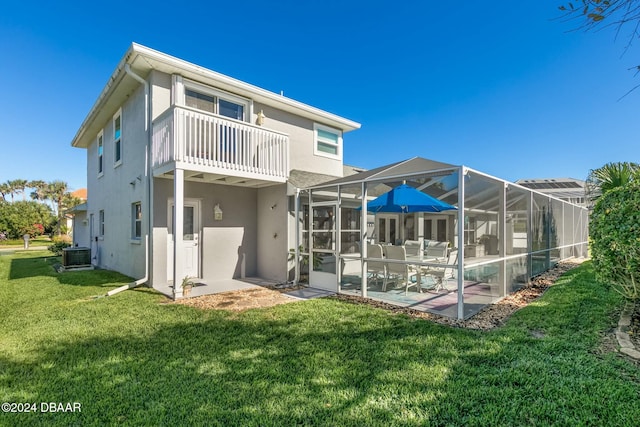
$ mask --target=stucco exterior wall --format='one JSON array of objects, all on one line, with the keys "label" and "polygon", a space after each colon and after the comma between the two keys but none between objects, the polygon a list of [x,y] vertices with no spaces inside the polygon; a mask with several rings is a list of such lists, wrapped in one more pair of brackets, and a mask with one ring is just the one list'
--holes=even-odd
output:
[{"label": "stucco exterior wall", "polygon": [[254,105],[254,111],[257,115],[262,110],[265,116],[263,127],[287,133],[290,138],[290,168],[328,175],[338,176],[342,176],[343,172],[342,161],[342,156],[338,159],[334,159],[314,154],[314,121],[297,116],[287,112],[255,102]]},{"label": "stucco exterior wall", "polygon": [[[201,208],[200,217],[201,226],[200,243],[200,264],[201,278],[209,282],[226,279],[255,276],[257,272],[257,190],[239,187],[184,181],[184,199],[199,199]],[[173,180],[156,178],[154,182],[154,222],[153,227],[154,243],[153,248],[154,258],[153,273],[154,285],[162,286],[173,278],[167,277],[168,245],[168,224],[169,200],[173,199]],[[218,203],[223,212],[223,218],[219,221],[214,219],[214,207]]]},{"label": "stucco exterior wall", "polygon": [[114,167],[114,133],[112,119],[103,124],[103,175],[98,177],[98,158],[97,135],[87,150],[87,182],[89,198],[87,202],[87,216],[94,214],[93,230],[89,231],[94,236],[99,236],[99,210],[105,210],[105,235],[92,240],[91,244],[93,263],[101,267],[115,270],[135,278],[143,277],[145,272],[144,237],[139,240],[132,240],[132,202],[143,202],[143,230],[147,230],[147,222],[145,200],[145,165],[147,136],[145,124],[144,90],[142,84],[122,106],[121,148],[122,152],[122,163]]},{"label": "stucco exterior wall", "polygon": [[171,85],[171,75],[154,70],[149,75],[149,79],[151,91],[151,120],[153,121],[171,106],[171,94],[172,90]]},{"label": "stucco exterior wall", "polygon": [[286,194],[286,184],[258,189],[257,206],[257,220],[258,230],[257,241],[258,265],[257,272],[259,277],[283,282],[287,280],[288,234],[288,200]]},{"label": "stucco exterior wall", "polygon": [[89,236],[89,228],[87,212],[83,211],[75,212],[73,220],[73,246],[84,247],[90,247]]}]

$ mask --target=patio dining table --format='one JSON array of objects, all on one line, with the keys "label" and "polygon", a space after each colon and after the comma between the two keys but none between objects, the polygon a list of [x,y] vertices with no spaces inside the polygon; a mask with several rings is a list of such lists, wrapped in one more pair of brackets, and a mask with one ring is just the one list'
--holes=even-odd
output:
[{"label": "patio dining table", "polygon": [[[421,292],[422,284],[422,275],[428,275],[430,269],[442,269],[446,265],[446,261],[442,261],[441,258],[431,257],[429,258],[417,256],[407,256],[406,260],[410,265],[410,270],[415,271],[416,281],[416,286],[419,292]],[[414,285],[408,283],[407,288]]]}]

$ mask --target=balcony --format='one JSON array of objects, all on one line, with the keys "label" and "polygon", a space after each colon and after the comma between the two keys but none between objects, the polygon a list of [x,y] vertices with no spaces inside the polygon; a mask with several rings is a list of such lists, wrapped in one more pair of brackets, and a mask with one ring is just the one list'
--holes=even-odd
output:
[{"label": "balcony", "polygon": [[[152,135],[152,164],[155,176],[166,174],[178,168],[193,172],[184,176],[199,177],[210,182],[227,177],[243,178],[258,184],[266,182],[286,182],[289,172],[289,139],[288,135],[243,122],[185,107],[174,106],[161,115],[153,122]],[[239,178],[230,182],[242,182]]]}]

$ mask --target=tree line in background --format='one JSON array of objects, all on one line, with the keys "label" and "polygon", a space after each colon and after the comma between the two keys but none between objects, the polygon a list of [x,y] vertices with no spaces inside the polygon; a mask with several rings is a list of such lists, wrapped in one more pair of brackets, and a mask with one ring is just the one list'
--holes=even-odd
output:
[{"label": "tree line in background", "polygon": [[[39,180],[29,181],[22,179],[15,179],[0,184],[0,230],[6,238],[14,239],[20,238],[25,234],[32,236],[38,236],[44,234],[59,234],[66,233],[65,211],[74,207],[83,202],[70,193],[67,183],[59,180],[48,182]],[[16,197],[21,195],[22,200],[16,200]],[[28,191],[31,200],[27,200]]]},{"label": "tree line in background", "polygon": [[640,300],[640,164],[628,162],[609,163],[598,169],[592,170],[587,179],[587,197],[593,208],[590,214],[590,239],[591,255],[597,279],[603,283],[611,285],[626,298],[635,301]]}]

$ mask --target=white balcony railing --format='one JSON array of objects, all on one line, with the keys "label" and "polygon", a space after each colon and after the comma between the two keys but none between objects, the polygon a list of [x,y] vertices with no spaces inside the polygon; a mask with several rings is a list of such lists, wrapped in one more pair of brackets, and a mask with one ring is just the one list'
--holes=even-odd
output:
[{"label": "white balcony railing", "polygon": [[187,170],[191,167],[200,171],[252,177],[276,181],[284,181],[288,178],[289,166],[289,137],[285,134],[265,129],[261,127],[211,114],[204,113],[187,107],[173,106],[153,122],[152,147],[152,164],[155,168],[174,162]]}]

